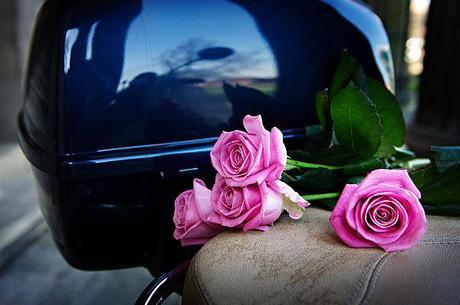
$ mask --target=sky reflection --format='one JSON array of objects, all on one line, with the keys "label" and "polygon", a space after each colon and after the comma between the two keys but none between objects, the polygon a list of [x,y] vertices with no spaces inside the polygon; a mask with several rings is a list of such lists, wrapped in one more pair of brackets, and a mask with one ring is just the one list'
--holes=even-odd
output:
[{"label": "sky reflection", "polygon": [[203,69],[217,71],[225,65],[235,65],[239,58],[245,58],[249,56],[255,60],[253,64],[247,62],[245,66],[236,68],[225,77],[232,78],[250,77],[259,78],[274,78],[276,74],[276,64],[269,48],[259,32],[253,18],[243,9],[237,5],[226,1],[215,1],[211,6],[207,0],[191,1],[152,1],[144,0],[142,13],[132,22],[126,41],[126,58],[122,72],[121,82],[126,82],[143,72],[153,71],[158,74],[164,74],[169,71],[168,56],[182,46],[195,44],[196,50],[211,46],[221,46],[233,49],[236,53],[231,57],[223,61],[202,61],[189,68],[198,72]]}]

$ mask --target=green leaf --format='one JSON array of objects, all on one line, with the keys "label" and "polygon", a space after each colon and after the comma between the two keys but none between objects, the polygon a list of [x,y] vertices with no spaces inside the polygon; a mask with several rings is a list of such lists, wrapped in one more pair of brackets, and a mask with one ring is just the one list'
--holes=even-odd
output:
[{"label": "green leaf", "polygon": [[330,113],[330,101],[328,97],[328,89],[323,89],[316,94],[316,110],[319,122],[322,129],[324,133],[329,139],[329,141],[332,134],[332,121]]},{"label": "green leaf", "polygon": [[436,146],[431,146],[430,154],[430,158],[432,161],[436,169],[440,172],[444,172],[448,168],[452,166],[460,163],[460,146],[452,146],[448,147]]},{"label": "green leaf", "polygon": [[308,151],[300,150],[289,151],[289,157],[295,160],[313,163],[318,163],[326,165],[341,166],[347,163],[351,160],[356,157],[354,154],[349,152],[345,150],[339,145],[335,145],[328,148],[322,149],[317,149],[312,151]]},{"label": "green leaf", "polygon": [[460,215],[460,205],[456,204],[448,205],[436,206],[426,205],[427,204],[423,205],[424,209],[427,214],[433,214],[447,216],[454,216],[459,217]]},{"label": "green leaf", "polygon": [[429,159],[425,158],[416,158],[412,160],[405,162],[403,169],[404,168],[408,170],[414,170],[422,168],[424,168],[432,163],[431,162]]},{"label": "green leaf", "polygon": [[386,158],[390,157],[395,154],[395,146],[386,138],[382,135],[381,138],[381,144],[374,156],[378,158]]},{"label": "green leaf", "polygon": [[331,97],[336,94],[342,89],[351,81],[360,89],[367,95],[369,95],[369,91],[367,81],[367,77],[362,68],[356,59],[349,54],[348,50],[343,50],[340,56],[339,62],[332,81],[330,88],[330,95]]},{"label": "green leaf", "polygon": [[329,210],[333,210],[336,204],[338,199],[325,199],[323,200],[319,200],[314,202],[312,205],[317,206],[324,209]]},{"label": "green leaf", "polygon": [[387,157],[395,153],[394,146],[401,146],[404,144],[405,130],[405,125],[404,120],[400,106],[394,94],[389,91],[382,83],[368,76],[369,95],[371,102],[375,105],[381,126],[382,126],[382,144],[378,152],[378,157]]},{"label": "green leaf", "polygon": [[353,177],[349,177],[344,181],[348,184],[359,184],[364,180],[365,176],[355,176]]},{"label": "green leaf", "polygon": [[415,153],[409,150],[400,148],[395,148],[395,150],[394,161],[403,162],[411,161],[412,160],[416,158],[416,157]]},{"label": "green leaf", "polygon": [[314,152],[311,155],[314,160],[319,163],[324,164],[330,165],[341,166],[347,163],[351,160],[357,156],[345,150],[342,146],[338,145],[334,145],[334,146]]},{"label": "green leaf", "polygon": [[389,163],[389,168],[393,169],[398,168],[402,168],[411,171],[418,169],[423,168],[427,166],[431,163],[429,159],[423,158],[416,158],[415,153],[411,151],[400,148],[395,148],[395,154],[391,158],[387,160]]},{"label": "green leaf", "polygon": [[411,172],[411,177],[416,186],[420,189],[422,196],[421,200],[426,212],[432,214],[455,216],[460,216],[460,189],[458,186],[458,182],[460,178],[460,164],[457,164],[450,167],[441,173],[437,172],[433,165]]},{"label": "green leaf", "polygon": [[304,149],[308,151],[315,150],[327,147],[330,145],[330,136],[327,136],[319,125],[312,125],[306,127],[307,142]]},{"label": "green leaf", "polygon": [[296,187],[306,192],[311,193],[322,193],[331,191],[335,191],[337,187],[339,175],[334,171],[329,170],[325,169],[316,169],[312,170],[309,170],[302,175],[298,177],[295,183]]},{"label": "green leaf", "polygon": [[335,134],[340,144],[347,150],[354,153],[360,157],[365,158],[373,156],[377,151],[381,144],[382,127],[378,117],[376,109],[362,90],[355,87],[352,82],[345,88],[332,97],[331,110],[331,114],[333,122]]},{"label": "green leaf", "polygon": [[297,179],[293,177],[284,171],[281,176],[281,180],[286,183],[290,184],[290,183],[298,181],[297,180]]},{"label": "green leaf", "polygon": [[338,93],[342,88],[346,87],[353,75],[358,69],[359,65],[355,58],[352,57],[347,50],[343,50],[341,54],[338,65],[333,78],[330,88],[330,95],[331,97]]},{"label": "green leaf", "polygon": [[343,169],[343,172],[344,176],[356,176],[364,174],[369,172],[375,169],[384,168],[385,168],[385,164],[380,160],[375,158],[372,158],[364,160],[359,159],[345,165]]},{"label": "green leaf", "polygon": [[412,180],[417,187],[419,189],[423,188],[427,183],[433,179],[436,174],[436,173],[432,166],[431,165],[420,169],[410,172],[410,176]]},{"label": "green leaf", "polygon": [[352,75],[352,77],[351,79],[355,85],[365,93],[368,97],[370,96],[368,83],[366,74],[365,74],[363,69],[359,64],[358,66]]},{"label": "green leaf", "polygon": [[308,152],[303,150],[293,150],[288,153],[289,158],[300,161],[309,162],[316,162],[316,160],[311,153]]},{"label": "green leaf", "polygon": [[295,164],[287,162],[286,166],[285,167],[284,172],[285,172],[293,170],[301,168]]},{"label": "green leaf", "polygon": [[459,185],[460,177],[460,164],[457,164],[451,167],[450,167],[443,172],[439,174],[434,176],[430,181],[423,186],[420,190],[422,194],[422,203],[428,205],[438,206],[451,205],[458,205],[460,208],[460,189]]},{"label": "green leaf", "polygon": [[335,170],[341,169],[341,167],[334,166],[316,163],[306,162],[301,161],[292,159],[293,158],[288,158],[287,163],[287,164],[293,166],[289,169],[301,168],[308,169],[315,169],[322,168],[326,169]]}]

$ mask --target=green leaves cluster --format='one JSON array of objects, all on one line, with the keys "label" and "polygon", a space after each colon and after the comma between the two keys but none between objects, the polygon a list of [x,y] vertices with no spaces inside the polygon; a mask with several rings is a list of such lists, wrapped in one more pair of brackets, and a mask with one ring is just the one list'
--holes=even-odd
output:
[{"label": "green leaves cluster", "polygon": [[395,153],[394,147],[400,147],[404,142],[405,124],[400,106],[394,95],[380,82],[364,74],[363,69],[351,55],[345,50],[341,55],[339,64],[329,90],[322,90],[317,96],[316,105],[319,121],[325,135],[334,134],[337,141],[344,149],[362,158],[383,158],[391,156]]},{"label": "green leaves cluster", "polygon": [[367,76],[357,61],[345,50],[340,57],[338,65],[331,83],[329,87],[319,91],[316,96],[316,109],[319,125],[309,126],[305,129],[309,140],[304,150],[291,152],[285,177],[286,181],[298,189],[307,192],[329,192],[340,190],[344,184],[359,181],[369,172],[378,168],[386,168],[390,166],[384,159],[396,154],[395,146],[401,146],[404,141],[404,122],[401,110],[395,96],[380,82]]},{"label": "green leaves cluster", "polygon": [[411,172],[411,178],[422,193],[422,201],[427,211],[435,214],[452,215],[460,216],[460,147],[446,147],[432,146],[430,153],[431,164],[427,166]]},{"label": "green leaves cluster", "polygon": [[400,148],[404,143],[405,125],[401,109],[395,95],[379,81],[367,76],[357,61],[347,51],[343,51],[330,86],[318,92],[316,96],[316,108],[319,124],[306,127],[308,142],[303,150],[289,152],[288,165],[281,178],[301,193],[306,193],[308,198],[320,199],[324,206],[330,208],[334,206],[334,200],[340,193],[346,183],[359,183],[368,172],[380,168],[403,168],[411,171],[411,177],[422,192],[422,202],[428,212],[460,215],[460,147],[433,147],[429,159],[418,159],[413,152]]}]

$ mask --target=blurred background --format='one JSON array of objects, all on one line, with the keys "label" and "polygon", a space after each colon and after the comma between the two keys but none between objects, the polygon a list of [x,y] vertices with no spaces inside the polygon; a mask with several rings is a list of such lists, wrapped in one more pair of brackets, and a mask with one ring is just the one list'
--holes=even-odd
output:
[{"label": "blurred background", "polygon": [[[27,59],[29,40],[33,29],[34,19],[42,0],[0,0],[0,207],[0,304],[131,304],[151,279],[149,273],[141,268],[125,270],[97,272],[85,272],[76,270],[67,265],[57,251],[49,237],[39,211],[32,184],[29,178],[27,165],[16,143],[16,115],[21,103],[21,86]],[[408,127],[407,145],[421,154],[426,153],[429,144],[460,145],[460,106],[458,102],[460,82],[457,72],[460,67],[460,2],[455,0],[366,0],[367,4],[379,15],[383,22],[390,38],[396,77],[396,92],[403,108]]]}]

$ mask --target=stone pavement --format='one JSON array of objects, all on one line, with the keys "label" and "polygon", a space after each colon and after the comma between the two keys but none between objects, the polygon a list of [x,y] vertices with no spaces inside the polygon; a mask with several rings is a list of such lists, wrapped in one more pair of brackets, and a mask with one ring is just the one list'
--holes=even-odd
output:
[{"label": "stone pavement", "polygon": [[[88,305],[105,304],[116,305],[133,304],[137,297],[152,278],[146,269],[139,268],[111,271],[90,272],[77,270],[69,266],[59,254],[48,233],[37,204],[36,197],[28,170],[27,162],[16,144],[11,145],[0,145],[0,305]],[[175,295],[164,302],[171,305],[180,303],[180,297]]]}]

